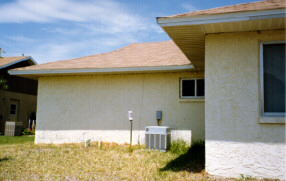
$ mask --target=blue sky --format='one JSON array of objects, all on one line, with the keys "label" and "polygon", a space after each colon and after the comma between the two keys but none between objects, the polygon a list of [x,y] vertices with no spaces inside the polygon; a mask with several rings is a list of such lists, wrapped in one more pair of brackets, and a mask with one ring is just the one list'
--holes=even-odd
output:
[{"label": "blue sky", "polygon": [[93,0],[0,0],[0,46],[6,53],[1,56],[21,56],[23,52],[26,55],[32,56],[38,63],[42,63],[73,58],[112,51],[132,43],[164,41],[170,39],[156,23],[156,17],[159,17],[183,13],[192,11],[256,1],[257,0],[194,0],[190,1],[180,0],[173,1],[161,0],[124,0],[120,1],[108,0],[101,1]]}]

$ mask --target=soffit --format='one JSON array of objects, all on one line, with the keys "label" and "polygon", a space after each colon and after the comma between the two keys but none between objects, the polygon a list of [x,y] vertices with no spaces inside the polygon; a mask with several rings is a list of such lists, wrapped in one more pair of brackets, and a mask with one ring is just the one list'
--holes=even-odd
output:
[{"label": "soffit", "polygon": [[281,18],[261,19],[254,20],[240,21],[228,22],[216,23],[188,25],[166,26],[161,26],[170,37],[177,45],[191,62],[194,66],[196,70],[204,70],[205,58],[205,35],[208,34],[222,33],[239,32],[257,31],[285,29],[285,17]]},{"label": "soffit", "polygon": [[195,26],[197,25],[191,25],[193,26],[187,25],[183,25],[181,26],[168,26],[162,27],[165,31],[173,40],[186,56],[192,63],[194,65],[196,70],[200,70],[204,69],[204,62],[201,60],[204,60],[205,42],[205,34],[201,26],[202,25]]}]

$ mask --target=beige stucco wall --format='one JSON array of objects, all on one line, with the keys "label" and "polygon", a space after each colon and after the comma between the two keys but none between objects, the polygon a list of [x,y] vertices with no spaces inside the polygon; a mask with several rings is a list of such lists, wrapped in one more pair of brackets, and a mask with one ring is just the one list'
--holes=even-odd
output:
[{"label": "beige stucco wall", "polygon": [[113,75],[75,76],[43,77],[39,78],[38,93],[38,105],[37,120],[36,143],[58,143],[81,142],[85,139],[90,138],[97,141],[101,136],[103,141],[123,143],[129,141],[129,134],[130,124],[127,115],[127,110],[132,110],[134,119],[133,130],[134,128],[133,143],[144,142],[144,130],[145,126],[157,125],[156,116],[156,111],[160,109],[163,113],[162,124],[170,127],[177,131],[172,132],[174,138],[182,138],[188,141],[192,139],[204,139],[204,100],[191,100],[193,99],[183,100],[179,99],[179,84],[180,78],[189,77],[204,77],[204,72],[196,73],[183,72],[179,73],[159,73],[137,74]]},{"label": "beige stucco wall", "polygon": [[[259,58],[261,41],[285,40],[285,31],[266,31],[264,32],[254,32],[236,33],[214,34],[206,36],[206,68],[205,72],[206,80],[206,96],[205,109],[206,113],[205,117],[206,121],[206,171],[211,174],[225,176],[238,177],[242,174],[257,177],[276,178],[285,179],[286,162],[285,129],[285,124],[264,124],[260,123],[263,119],[260,115],[260,67]],[[284,118],[273,118],[281,122]]]},{"label": "beige stucco wall", "polygon": [[[28,127],[28,119],[30,115],[32,112],[36,112],[37,100],[37,96],[19,93],[1,90],[0,91],[0,116],[1,114],[3,118],[2,122],[0,119],[0,132],[4,133],[5,123],[7,121],[9,121],[9,117],[10,107],[11,100],[15,100],[19,101],[19,107],[18,118],[18,122],[22,122],[23,123],[23,127]],[[6,102],[3,100],[4,98],[6,101]]]}]

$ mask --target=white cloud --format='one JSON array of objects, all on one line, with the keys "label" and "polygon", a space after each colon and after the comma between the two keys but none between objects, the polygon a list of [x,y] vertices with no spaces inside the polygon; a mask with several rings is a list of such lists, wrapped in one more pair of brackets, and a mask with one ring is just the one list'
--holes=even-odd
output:
[{"label": "white cloud", "polygon": [[75,40],[67,41],[63,41],[53,40],[46,42],[42,44],[35,45],[31,44],[27,47],[20,46],[12,49],[17,52],[7,52],[6,56],[18,56],[22,53],[28,56],[32,56],[39,64],[45,63],[53,61],[63,60],[85,56],[92,55],[100,53],[108,52],[122,47],[130,43],[129,42],[123,41],[122,38],[114,37],[115,38],[105,37],[95,39],[86,39],[79,41],[73,41]]},{"label": "white cloud", "polygon": [[35,40],[34,39],[23,36],[9,36],[8,38],[11,40],[19,42],[26,42],[24,43],[30,42],[34,42]]},{"label": "white cloud", "polygon": [[76,53],[76,51],[82,51],[79,49],[77,49],[75,44],[71,45],[66,43],[62,44],[49,43],[47,44],[43,44],[25,52],[25,55],[30,55],[40,64],[49,62],[54,61],[62,60],[66,59],[75,58],[73,53],[72,52]]},{"label": "white cloud", "polygon": [[0,6],[0,24],[7,23],[37,23],[40,28],[37,33],[37,37],[35,39],[32,34],[25,32],[25,36],[21,35],[4,37],[6,43],[4,47],[8,48],[6,56],[19,56],[22,52],[26,55],[32,56],[38,63],[42,63],[73,58],[111,51],[122,47],[131,43],[140,42],[145,38],[160,34],[163,35],[163,30],[155,23],[155,17],[151,20],[132,12],[123,4],[109,0],[102,1],[96,0],[83,0],[79,1],[73,0],[17,0],[14,2],[4,4]]},{"label": "white cloud", "polygon": [[78,35],[82,32],[81,30],[76,28],[70,29],[59,27],[48,28],[44,27],[45,28],[40,29],[48,33],[59,34],[67,35],[70,36],[74,36]]},{"label": "white cloud", "polygon": [[181,6],[182,8],[189,12],[198,10],[196,7],[188,3],[182,3]]},{"label": "white cloud", "polygon": [[42,23],[60,21],[68,21],[86,23],[98,23],[102,29],[107,29],[110,31],[115,33],[125,31],[131,31],[146,30],[148,27],[144,19],[145,18],[140,17],[128,12],[128,11],[124,6],[119,3],[111,1],[92,1],[58,0],[17,0],[16,2],[10,3],[5,4],[0,7],[0,23],[18,23],[33,22]]}]

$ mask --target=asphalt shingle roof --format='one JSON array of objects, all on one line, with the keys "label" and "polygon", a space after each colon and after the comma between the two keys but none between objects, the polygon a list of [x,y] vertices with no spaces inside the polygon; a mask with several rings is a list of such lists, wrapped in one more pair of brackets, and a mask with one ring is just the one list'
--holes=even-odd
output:
[{"label": "asphalt shingle roof", "polygon": [[16,57],[0,57],[0,68],[9,64],[11,64],[15,62],[15,63],[19,61],[20,60],[28,58],[28,56],[18,56]]},{"label": "asphalt shingle roof", "polygon": [[278,9],[285,9],[286,5],[286,1],[284,0],[264,0],[266,1],[261,1],[253,2],[249,3],[239,4],[228,6],[215,8],[204,10],[195,11],[186,13],[169,16],[163,17],[159,17],[162,18],[170,19],[173,18],[181,18],[197,16],[208,15],[222,14],[229,13],[245,12],[252,11],[271,10]]},{"label": "asphalt shingle roof", "polygon": [[191,63],[176,45],[173,41],[162,41],[164,42],[140,43],[135,43],[114,51],[106,53],[99,54],[72,59],[41,64],[32,66],[14,69],[15,70],[49,70],[76,69],[115,68],[143,67],[169,66],[180,65],[190,65]]}]

